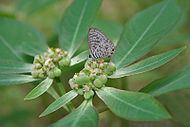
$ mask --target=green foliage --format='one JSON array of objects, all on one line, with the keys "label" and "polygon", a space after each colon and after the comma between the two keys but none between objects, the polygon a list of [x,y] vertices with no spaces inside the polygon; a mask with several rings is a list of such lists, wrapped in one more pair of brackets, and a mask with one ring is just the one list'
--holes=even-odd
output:
[{"label": "green foliage", "polygon": [[86,50],[87,51],[84,51],[79,54],[71,59],[71,66],[75,65],[87,59],[87,58],[89,54],[90,53]]},{"label": "green foliage", "polygon": [[22,62],[12,61],[3,60],[1,61],[0,62],[0,74],[4,74],[15,73],[22,73],[31,72],[32,70],[32,64]]},{"label": "green foliage", "polygon": [[92,105],[92,103],[93,102],[89,101],[90,102],[84,101],[78,108],[68,115],[62,119],[56,122],[55,124],[49,126],[52,127],[97,127],[98,125],[98,114]]},{"label": "green foliage", "polygon": [[179,18],[181,14],[181,12],[179,8],[176,4],[174,0],[166,0],[143,11],[139,13],[130,20],[126,25],[119,41],[115,52],[112,59],[113,63],[115,63],[118,69],[125,66],[130,64],[148,52],[155,46],[158,41],[170,31],[172,30]]},{"label": "green foliage", "polygon": [[53,83],[53,79],[47,78],[43,81],[37,86],[29,93],[28,93],[24,99],[25,100],[29,100],[34,99],[38,97],[43,94],[43,93],[47,91],[47,90],[51,85]]},{"label": "green foliage", "polygon": [[74,56],[73,55],[79,47],[81,45],[82,41],[87,33],[88,29],[100,6],[101,2],[101,0],[79,0],[81,1],[75,0],[65,12],[62,20],[60,24],[59,35],[60,46],[66,51],[68,51],[70,57]]},{"label": "green foliage", "polygon": [[160,104],[159,102],[154,99],[154,98],[147,94],[136,92],[131,92],[117,89],[109,87],[105,87],[96,92],[98,93],[97,94],[104,102],[115,115],[116,113],[116,115],[129,120],[138,121],[153,121],[167,119],[171,118],[171,117],[167,112]]},{"label": "green foliage", "polygon": [[[47,107],[40,117],[50,114],[62,107],[69,113],[62,119],[51,125],[51,127],[97,127],[99,121],[98,114],[92,104],[95,95],[97,95],[114,114],[127,120],[138,121],[158,121],[172,118],[166,110],[153,96],[156,96],[176,90],[189,88],[189,84],[190,68],[188,67],[174,74],[152,82],[138,92],[126,91],[110,87],[107,87],[108,78],[119,78],[149,71],[159,67],[170,61],[182,52],[185,48],[178,48],[153,56],[137,61],[139,59],[151,50],[157,43],[161,39],[175,28],[181,15],[181,10],[175,0],[165,0],[139,13],[126,23],[124,27],[120,23],[116,23],[108,20],[95,19],[97,13],[100,7],[102,0],[74,0],[65,11],[63,16],[58,25],[58,32],[56,36],[54,47],[58,44],[61,48],[49,48],[43,35],[32,27],[14,19],[0,18],[0,85],[9,85],[24,84],[40,80],[42,81],[24,98],[28,100],[34,99],[46,92],[56,100]],[[79,51],[79,48],[86,38],[89,27],[96,27],[100,29],[113,41],[116,46],[116,50],[111,59],[87,60],[82,70],[76,73],[70,67],[85,61],[88,57],[89,51],[83,47]],[[28,15],[38,11],[59,0],[19,0],[16,9]],[[74,105],[71,101],[79,95],[83,95],[84,100],[80,106],[75,109]],[[71,88],[65,90],[64,85],[68,82]],[[119,87],[122,85],[123,89],[126,84],[121,81],[124,84],[115,84]],[[75,73],[71,79],[69,73]],[[29,63],[33,60],[33,64]],[[86,39],[85,46],[87,44]]]},{"label": "green foliage", "polygon": [[39,80],[38,79],[34,79],[33,77],[29,75],[25,75],[11,74],[0,74],[0,86],[3,85],[16,85],[32,82]]},{"label": "green foliage", "polygon": [[123,68],[118,69],[113,75],[109,76],[111,78],[119,78],[132,75],[141,73],[152,70],[159,67],[160,66],[166,63],[177,56],[178,54],[182,52],[184,48],[178,48],[180,49],[175,49],[161,54],[150,57],[134,64]]},{"label": "green foliage", "polygon": [[143,92],[149,93],[150,94],[154,96],[158,96],[165,93],[171,92],[177,90],[188,88],[190,88],[190,67],[187,67],[181,70],[180,71],[168,76],[162,78],[158,80],[156,80],[152,82],[142,89],[140,90]]},{"label": "green foliage", "polygon": [[0,32],[0,43],[5,45],[1,45],[0,52],[1,55],[0,56],[1,59],[6,59],[7,61],[7,57],[9,60],[9,56],[13,56],[10,58],[11,60],[18,57],[20,58],[19,53],[24,53],[29,55],[34,56],[43,52],[47,50],[47,45],[45,40],[41,33],[37,31],[33,28],[30,26],[15,20],[6,18],[0,18],[0,23],[1,27]]},{"label": "green foliage", "polygon": [[69,102],[78,95],[75,91],[71,91],[65,94],[59,98],[57,100],[47,107],[47,109],[39,116],[41,117],[49,114],[57,110],[68,103]]},{"label": "green foliage", "polygon": [[116,44],[119,39],[122,32],[123,26],[121,24],[114,22],[108,20],[96,19],[92,25],[92,26],[101,30],[102,30],[103,33],[107,33],[106,34],[113,42],[114,43]]},{"label": "green foliage", "polygon": [[51,5],[59,0],[18,0],[16,8],[17,11],[23,12],[27,14],[30,14],[35,12],[41,10],[49,5]]}]

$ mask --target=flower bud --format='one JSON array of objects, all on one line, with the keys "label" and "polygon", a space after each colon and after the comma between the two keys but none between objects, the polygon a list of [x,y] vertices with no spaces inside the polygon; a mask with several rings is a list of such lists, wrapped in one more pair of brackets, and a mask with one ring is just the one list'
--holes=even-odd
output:
[{"label": "flower bud", "polygon": [[55,67],[53,70],[54,76],[57,77],[61,76],[61,70],[59,68]]},{"label": "flower bud", "polygon": [[77,93],[80,95],[83,95],[84,93],[83,89],[81,88],[79,89],[77,89]]},{"label": "flower bud", "polygon": [[66,57],[64,57],[59,61],[59,65],[62,67],[67,66],[69,66],[71,61],[70,62],[70,58]]},{"label": "flower bud", "polygon": [[105,75],[101,75],[96,78],[99,79],[104,85],[107,81],[107,76]]},{"label": "flower bud", "polygon": [[109,63],[107,67],[110,71],[114,72],[116,70],[116,66],[112,63]]},{"label": "flower bud", "polygon": [[98,66],[96,62],[97,61],[93,61],[91,64],[92,69],[93,68],[97,68]]},{"label": "flower bud", "polygon": [[89,76],[85,75],[82,75],[75,77],[75,83],[79,84],[80,85],[86,84],[90,82],[90,80]]},{"label": "flower bud", "polygon": [[43,67],[42,66],[40,63],[35,63],[34,66],[35,69],[39,69]]},{"label": "flower bud", "polygon": [[49,72],[47,73],[49,78],[54,79],[52,78],[56,78],[55,77],[53,70],[49,70],[51,71],[47,71]]},{"label": "flower bud", "polygon": [[87,100],[93,97],[94,95],[94,91],[92,90],[89,91],[84,93],[84,98]]},{"label": "flower bud", "polygon": [[31,73],[33,78],[38,78],[38,76],[39,74],[37,70],[33,70]]},{"label": "flower bud", "polygon": [[96,78],[96,74],[92,74],[92,72],[89,76],[91,81],[92,81]]},{"label": "flower bud", "polygon": [[107,74],[109,76],[113,74],[113,70],[112,72],[109,68],[107,68],[104,70],[105,74]]},{"label": "flower bud", "polygon": [[44,78],[45,77],[44,73],[39,73],[38,77],[40,78]]},{"label": "flower bud", "polygon": [[95,87],[100,88],[104,85],[102,81],[98,79],[95,79],[94,82],[93,82]]}]

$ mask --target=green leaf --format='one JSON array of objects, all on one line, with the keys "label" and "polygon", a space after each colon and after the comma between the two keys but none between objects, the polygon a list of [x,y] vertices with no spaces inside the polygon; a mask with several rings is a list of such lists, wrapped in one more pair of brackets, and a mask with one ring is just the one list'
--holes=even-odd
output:
[{"label": "green leaf", "polygon": [[41,113],[40,117],[47,115],[57,110],[65,105],[73,99],[78,95],[74,90],[71,91],[65,94],[56,100],[46,108],[46,110],[42,113]]},{"label": "green leaf", "polygon": [[10,61],[6,61],[2,60],[4,61],[0,61],[0,74],[4,74],[15,73],[24,73],[31,72],[32,70],[32,64],[22,62]]},{"label": "green leaf", "polygon": [[0,49],[0,59],[3,60],[7,60],[18,61],[22,61],[23,60],[19,54],[15,51],[13,47],[11,47],[9,43],[4,39],[6,38],[3,38],[3,35],[2,37],[0,33],[0,46],[1,44]]},{"label": "green leaf", "polygon": [[90,51],[85,50],[87,51],[84,51],[79,54],[71,59],[71,66],[75,65],[86,60],[88,58],[89,52]]},{"label": "green leaf", "polygon": [[15,85],[27,83],[36,81],[39,79],[35,79],[31,76],[27,75],[23,75],[9,74],[0,74],[0,86],[4,85],[8,86],[6,85]]},{"label": "green leaf", "polygon": [[41,10],[46,7],[53,4],[54,3],[58,1],[59,0],[18,0],[17,4],[16,5],[16,9],[17,11],[21,11],[27,14],[30,14],[38,11]]},{"label": "green leaf", "polygon": [[7,48],[11,51],[11,52],[15,54],[14,57],[17,56],[18,53],[24,53],[29,55],[34,56],[37,54],[39,54],[47,50],[48,47],[44,38],[41,33],[37,31],[33,28],[31,26],[27,25],[15,20],[6,18],[0,18],[0,43],[2,43],[7,47],[6,49],[5,49],[2,46],[0,49],[0,57],[3,57],[4,59],[7,57],[7,53],[4,52],[10,52],[5,50],[8,49]]},{"label": "green leaf", "polygon": [[52,125],[49,126],[51,127],[98,127],[98,114],[92,105],[92,104],[91,100],[90,102],[84,101],[80,106],[71,113],[62,119],[58,121]]},{"label": "green leaf", "polygon": [[38,97],[44,93],[46,92],[53,82],[53,79],[47,78],[44,80],[37,86],[28,94],[26,96],[24,99],[25,100],[29,100],[34,99]]},{"label": "green leaf", "polygon": [[182,52],[184,48],[177,48],[179,49],[175,49],[161,54],[150,57],[139,62],[127,67],[121,68],[117,70],[116,71],[113,75],[109,76],[109,78],[119,78],[132,75],[141,73],[152,70],[159,67],[164,64],[166,63],[177,56],[178,54]]},{"label": "green leaf", "polygon": [[107,36],[112,42],[116,44],[119,39],[120,36],[122,32],[123,26],[120,24],[119,23],[108,20],[100,19],[96,19],[92,25],[94,27],[99,29],[104,33],[106,34],[104,35],[108,35]]},{"label": "green leaf", "polygon": [[144,55],[148,52],[155,46],[157,42],[169,32],[171,31],[177,22],[181,15],[181,12],[179,8],[176,4],[175,0],[166,0],[143,11],[139,13],[130,20],[124,29],[124,30],[118,43],[115,53],[114,53],[112,61],[115,63],[117,68],[120,68],[130,64],[138,59]]},{"label": "green leaf", "polygon": [[170,116],[168,113],[160,103],[151,96],[150,95],[138,92],[131,92],[117,89],[109,87],[105,87],[96,92],[97,94],[104,102],[115,115],[116,113],[116,115],[129,120],[140,121],[156,121],[170,118]]},{"label": "green leaf", "polygon": [[97,12],[101,4],[101,1],[103,0],[74,0],[73,2],[67,10],[65,11],[64,16],[60,24],[59,35],[60,47],[69,52],[69,56],[72,57],[73,55],[79,47],[81,45],[82,41],[87,34],[88,29],[91,24],[92,21],[96,15]]},{"label": "green leaf", "polygon": [[190,67],[185,67],[185,68],[173,74],[168,76],[152,82],[148,85],[146,86],[142,89],[140,91],[148,93],[154,96],[158,96],[162,94],[163,94],[177,90],[188,88],[190,88]]}]

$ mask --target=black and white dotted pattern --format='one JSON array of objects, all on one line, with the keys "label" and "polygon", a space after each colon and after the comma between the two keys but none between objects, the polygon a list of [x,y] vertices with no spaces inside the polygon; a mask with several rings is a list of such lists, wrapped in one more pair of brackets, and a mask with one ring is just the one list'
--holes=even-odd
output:
[{"label": "black and white dotted pattern", "polygon": [[109,57],[113,54],[115,49],[114,45],[102,32],[95,28],[90,28],[88,34],[88,40],[90,52],[90,56],[92,59],[96,59],[101,58]]}]

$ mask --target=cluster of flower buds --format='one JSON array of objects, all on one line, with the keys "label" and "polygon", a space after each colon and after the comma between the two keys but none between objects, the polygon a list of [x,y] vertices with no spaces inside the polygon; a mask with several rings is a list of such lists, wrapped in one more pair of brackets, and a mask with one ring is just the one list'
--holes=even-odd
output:
[{"label": "cluster of flower buds", "polygon": [[103,59],[100,59],[96,60],[90,60],[86,61],[84,69],[80,71],[81,72],[75,74],[69,81],[70,87],[78,92],[78,94],[83,95],[85,99],[89,99],[93,97],[94,95],[94,91],[95,91],[105,86],[106,82],[107,82],[107,78],[108,76],[113,74],[116,69],[115,65],[112,63],[104,62],[104,60]]},{"label": "cluster of flower buds", "polygon": [[35,78],[43,78],[47,77],[52,78],[59,77],[61,74],[61,69],[66,66],[69,66],[70,64],[70,59],[67,52],[62,50],[63,49],[55,48],[48,48],[48,51],[44,53],[41,55],[36,55],[34,59],[33,64],[32,76]]}]

